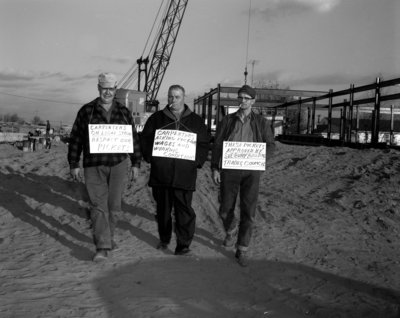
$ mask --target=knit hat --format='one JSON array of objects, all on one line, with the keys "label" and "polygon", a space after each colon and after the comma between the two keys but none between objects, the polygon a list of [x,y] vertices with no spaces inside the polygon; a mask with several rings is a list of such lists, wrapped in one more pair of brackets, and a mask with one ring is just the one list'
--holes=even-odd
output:
[{"label": "knit hat", "polygon": [[98,83],[101,87],[106,88],[113,88],[117,86],[117,82],[116,77],[114,74],[110,73],[101,73],[98,77]]},{"label": "knit hat", "polygon": [[245,85],[243,86],[239,89],[238,94],[243,93],[247,94],[247,95],[251,96],[252,99],[254,99],[256,95],[256,93],[255,89],[254,89],[248,85]]}]

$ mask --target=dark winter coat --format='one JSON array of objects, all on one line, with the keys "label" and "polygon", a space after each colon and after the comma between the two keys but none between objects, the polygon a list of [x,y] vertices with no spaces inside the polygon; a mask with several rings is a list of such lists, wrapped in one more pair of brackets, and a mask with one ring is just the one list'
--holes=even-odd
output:
[{"label": "dark winter coat", "polygon": [[[179,121],[173,115],[168,106],[150,116],[146,123],[140,136],[143,159],[151,164],[151,169],[149,182],[149,186],[154,187],[168,187],[185,190],[194,191],[196,185],[197,169],[201,168],[207,158],[209,147],[209,138],[206,127],[201,117],[193,112],[185,104],[185,109]],[[178,130],[189,132],[197,134],[196,154],[195,161],[189,160],[152,156],[155,133],[157,129]]]}]

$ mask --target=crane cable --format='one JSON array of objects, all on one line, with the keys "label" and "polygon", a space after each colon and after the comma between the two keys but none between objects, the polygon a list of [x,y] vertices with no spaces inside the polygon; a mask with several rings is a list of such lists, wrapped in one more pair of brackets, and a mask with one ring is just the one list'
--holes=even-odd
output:
[{"label": "crane cable", "polygon": [[0,95],[4,95],[21,98],[32,100],[48,102],[55,103],[67,104],[72,105],[82,105],[82,102],[70,102],[57,100],[40,98],[30,97],[25,96],[21,95],[14,94],[3,92],[0,91]]},{"label": "crane cable", "polygon": [[[137,70],[138,68],[137,64],[134,64],[122,78],[119,82],[118,87],[119,85],[122,89],[123,88],[129,87],[131,83],[133,83],[138,80],[137,79],[133,77],[137,74]],[[151,30],[148,36],[144,47],[142,53],[141,57],[142,56],[144,55],[151,36],[152,34],[157,21],[159,18],[160,13],[165,1],[166,0],[163,0],[160,5],[155,18],[152,25]],[[153,43],[151,48],[149,52],[152,50],[155,44]]]},{"label": "crane cable", "polygon": [[[157,21],[160,14],[161,9],[165,1],[166,0],[163,0],[158,10],[156,17],[154,21],[150,32],[146,42],[145,46],[143,50],[142,55],[143,56],[149,41],[150,37],[153,32],[156,22]],[[155,42],[154,40],[151,49],[148,51],[150,52],[154,46],[154,42]]]},{"label": "crane cable", "polygon": [[247,69],[248,59],[249,43],[250,31],[251,11],[251,1],[253,0],[249,0],[249,4],[248,21],[247,39],[246,52],[245,69],[244,76],[245,74],[245,84],[247,84],[247,77],[248,73]]}]

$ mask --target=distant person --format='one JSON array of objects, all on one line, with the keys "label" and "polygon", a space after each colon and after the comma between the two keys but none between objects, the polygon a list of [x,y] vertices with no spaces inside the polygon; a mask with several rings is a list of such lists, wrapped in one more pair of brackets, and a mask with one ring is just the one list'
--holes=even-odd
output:
[{"label": "distant person", "polygon": [[34,132],[33,134],[30,130],[28,133],[29,149],[32,153],[35,149],[35,143]]},{"label": "distant person", "polygon": [[50,135],[51,126],[49,120],[47,120],[46,127],[46,135]]},{"label": "distant person", "polygon": [[51,126],[49,120],[47,120],[46,129],[46,134],[45,138],[46,142],[46,149],[50,149],[51,147],[51,135],[50,137]]},{"label": "distant person", "polygon": [[[218,126],[212,153],[211,167],[212,169],[212,177],[215,183],[220,185],[221,203],[219,213],[222,220],[226,234],[223,244],[226,247],[233,247],[236,241],[236,250],[235,257],[241,266],[248,266],[248,251],[250,243],[257,204],[261,171],[257,170],[222,169],[221,165],[223,146],[223,141],[254,142],[261,142],[266,143],[266,159],[272,155],[275,147],[274,137],[271,128],[270,124],[263,116],[252,111],[252,106],[255,102],[256,98],[256,91],[248,85],[243,85],[238,92],[239,108],[237,112],[225,116]],[[235,207],[238,193],[240,197],[240,221],[235,218]]]},{"label": "distant person", "polygon": [[[93,260],[100,261],[107,258],[110,251],[116,248],[116,244],[114,240],[115,214],[121,210],[122,196],[125,187],[128,181],[128,167],[132,167],[132,177],[137,178],[139,170],[141,158],[139,140],[131,113],[125,106],[115,100],[117,81],[115,75],[110,73],[101,73],[98,78],[98,86],[99,97],[79,109],[69,138],[68,155],[68,160],[70,167],[70,173],[73,179],[79,182],[82,178],[79,164],[82,151],[83,157],[84,178],[91,205],[90,215],[93,227],[93,235],[96,251]],[[89,128],[90,124],[108,127],[103,125],[129,125],[132,129],[133,148],[134,152],[129,154],[125,153],[95,153],[90,149]],[[103,138],[111,135],[102,135]],[[132,162],[129,166],[129,157]]]},{"label": "distant person", "polygon": [[[192,205],[192,197],[195,190],[197,174],[197,169],[201,168],[207,157],[209,146],[209,139],[206,127],[202,118],[190,110],[184,101],[185,91],[181,85],[171,85],[168,91],[168,105],[163,109],[154,113],[147,121],[141,134],[141,142],[144,160],[151,164],[149,184],[152,189],[153,196],[156,202],[156,216],[160,241],[156,248],[166,250],[171,241],[173,225],[172,208],[174,208],[174,213],[176,242],[175,255],[191,255],[190,246],[194,236],[196,215]],[[157,156],[153,154],[154,141],[156,132],[165,130],[189,132],[196,135],[195,154],[194,160],[188,159],[182,159],[177,156]]]}]

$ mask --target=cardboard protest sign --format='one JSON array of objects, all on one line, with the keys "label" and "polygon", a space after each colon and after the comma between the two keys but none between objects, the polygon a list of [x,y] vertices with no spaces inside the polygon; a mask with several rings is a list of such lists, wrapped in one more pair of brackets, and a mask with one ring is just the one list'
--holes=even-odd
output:
[{"label": "cardboard protest sign", "polygon": [[163,157],[181,159],[194,161],[196,156],[196,148],[197,134],[178,130],[161,130],[156,130],[154,142],[152,155],[158,157]]},{"label": "cardboard protest sign", "polygon": [[89,124],[89,139],[90,153],[134,153],[133,144],[132,125],[125,125],[93,124]]},{"label": "cardboard protest sign", "polygon": [[223,144],[222,167],[224,169],[256,170],[265,171],[266,151],[266,143],[256,142],[235,142],[225,141]]}]

